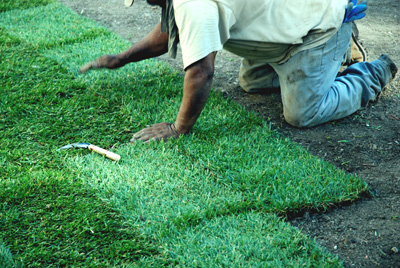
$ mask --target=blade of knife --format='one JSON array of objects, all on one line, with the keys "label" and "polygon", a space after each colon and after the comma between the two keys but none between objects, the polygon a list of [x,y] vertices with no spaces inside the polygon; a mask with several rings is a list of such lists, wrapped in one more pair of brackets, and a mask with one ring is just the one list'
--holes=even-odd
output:
[{"label": "blade of knife", "polygon": [[62,147],[57,150],[57,151],[62,150],[64,150],[74,148],[89,148],[87,147],[91,144],[87,143],[71,143],[73,144],[69,144]]}]

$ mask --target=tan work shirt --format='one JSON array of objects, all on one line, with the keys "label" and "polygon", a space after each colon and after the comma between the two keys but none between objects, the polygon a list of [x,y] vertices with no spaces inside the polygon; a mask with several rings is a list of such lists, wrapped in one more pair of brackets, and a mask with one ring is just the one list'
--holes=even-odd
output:
[{"label": "tan work shirt", "polygon": [[284,62],[292,55],[300,51],[321,45],[334,35],[341,26],[348,0],[173,0],[176,24],[179,30],[179,37],[183,55],[184,69],[213,52],[223,48],[247,59],[271,62]]}]

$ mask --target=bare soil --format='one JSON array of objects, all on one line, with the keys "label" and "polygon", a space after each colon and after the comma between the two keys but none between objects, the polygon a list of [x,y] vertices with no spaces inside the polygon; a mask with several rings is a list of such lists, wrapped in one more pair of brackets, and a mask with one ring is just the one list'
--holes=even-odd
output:
[{"label": "bare soil", "polygon": [[[351,173],[357,174],[369,184],[373,195],[353,203],[339,206],[323,213],[306,212],[302,215],[292,217],[289,221],[311,237],[315,237],[318,243],[344,261],[345,267],[400,267],[400,91],[400,74],[386,89],[377,102],[370,104],[367,108],[341,120],[308,129],[298,129],[290,126],[283,120],[281,99],[279,92],[252,95],[244,93],[239,87],[237,78],[240,62],[239,58],[227,52],[218,52],[214,88],[222,93],[227,98],[234,100],[249,110],[253,110],[268,121],[281,133],[309,150],[313,154]],[[159,20],[160,10],[145,3],[145,1],[137,0],[131,9],[125,8],[122,0],[99,1],[95,0],[59,0],[78,13],[100,23],[133,43],[138,41],[150,31]],[[374,60],[384,53],[389,55],[400,67],[400,0],[368,0],[369,8],[367,17],[358,22],[361,40],[368,53],[369,60]],[[163,56],[159,59],[166,61],[174,68],[182,72],[182,63],[179,54],[176,60]]]}]

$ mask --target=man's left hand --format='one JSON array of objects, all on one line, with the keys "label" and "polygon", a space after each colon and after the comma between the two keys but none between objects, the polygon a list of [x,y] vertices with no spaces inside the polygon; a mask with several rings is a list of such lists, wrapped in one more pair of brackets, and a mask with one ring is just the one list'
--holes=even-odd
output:
[{"label": "man's left hand", "polygon": [[133,136],[130,142],[133,143],[138,140],[147,143],[151,141],[162,140],[166,140],[170,138],[175,138],[179,137],[180,134],[177,130],[174,124],[163,122],[164,123],[155,124],[147,128],[143,129],[135,134]]}]

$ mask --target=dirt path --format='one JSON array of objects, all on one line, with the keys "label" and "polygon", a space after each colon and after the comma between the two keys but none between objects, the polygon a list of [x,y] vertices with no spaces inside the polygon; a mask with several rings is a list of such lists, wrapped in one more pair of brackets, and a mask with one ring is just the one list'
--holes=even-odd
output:
[{"label": "dirt path", "polygon": [[[305,214],[289,221],[313,237],[329,251],[339,256],[344,262],[346,267],[400,267],[400,101],[400,74],[386,90],[379,101],[372,104],[364,110],[342,120],[305,130],[296,129],[284,123],[279,93],[260,95],[251,95],[243,93],[238,86],[237,77],[240,62],[239,58],[227,52],[219,52],[217,58],[214,88],[222,92],[226,97],[234,100],[250,110],[254,110],[267,120],[283,134],[305,147],[314,154],[339,167],[362,177],[371,187],[374,197],[366,198],[355,203],[337,208],[325,213]],[[149,32],[159,20],[160,10],[138,0],[130,10],[125,8],[122,0],[97,1],[93,0],[59,0],[78,13],[98,22],[114,31],[124,38],[136,43]],[[369,0],[368,16],[359,22],[360,37],[367,50],[370,60],[376,59],[383,53],[389,54],[400,67],[400,0]],[[178,60],[173,60],[163,56],[159,58],[178,70],[182,70],[182,64],[178,54]]]}]

